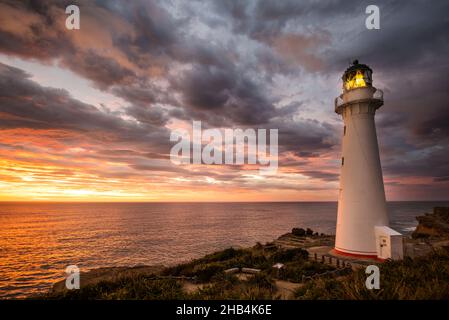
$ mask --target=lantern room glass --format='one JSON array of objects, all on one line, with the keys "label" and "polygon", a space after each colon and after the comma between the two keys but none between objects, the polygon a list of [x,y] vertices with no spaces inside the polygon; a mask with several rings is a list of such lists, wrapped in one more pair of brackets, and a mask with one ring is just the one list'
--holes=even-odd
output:
[{"label": "lantern room glass", "polygon": [[372,86],[372,72],[368,69],[361,68],[359,69],[352,70],[346,73],[344,79],[344,88],[346,91],[351,90],[357,88]]}]

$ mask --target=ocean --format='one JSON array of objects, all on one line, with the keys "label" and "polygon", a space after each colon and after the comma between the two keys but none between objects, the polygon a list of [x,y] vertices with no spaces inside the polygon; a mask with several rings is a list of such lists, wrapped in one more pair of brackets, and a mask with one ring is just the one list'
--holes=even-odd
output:
[{"label": "ocean", "polygon": [[[148,265],[162,264],[169,265],[189,260],[230,246],[237,247],[251,246],[258,242],[264,243],[272,240],[296,227],[308,227],[316,231],[331,234],[335,233],[337,202],[221,203],[6,203],[0,203],[0,298],[23,298],[49,289],[54,282],[64,279],[64,270],[69,265],[76,265],[83,271],[101,267]],[[449,206],[449,202],[388,202],[392,228],[404,233],[411,233],[417,224],[415,217],[431,211],[434,206]]]}]

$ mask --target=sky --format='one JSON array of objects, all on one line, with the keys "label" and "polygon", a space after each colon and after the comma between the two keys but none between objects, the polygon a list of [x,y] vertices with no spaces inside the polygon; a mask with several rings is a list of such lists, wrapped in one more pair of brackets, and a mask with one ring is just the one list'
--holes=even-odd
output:
[{"label": "sky", "polygon": [[[333,101],[341,92],[341,74],[355,58],[373,68],[373,85],[384,91],[385,104],[375,115],[387,200],[449,200],[449,1],[350,1],[346,0],[220,1],[8,1],[0,0],[0,201],[337,201],[343,122],[334,111]],[[261,175],[255,165],[175,164],[170,161],[170,151],[174,144],[170,139],[171,130],[190,127],[193,121],[201,121],[203,128],[279,129],[279,168],[275,175]],[[80,7],[81,21],[79,30],[67,30],[65,9],[70,3]],[[374,3],[380,7],[380,30],[367,30],[365,7]]]}]

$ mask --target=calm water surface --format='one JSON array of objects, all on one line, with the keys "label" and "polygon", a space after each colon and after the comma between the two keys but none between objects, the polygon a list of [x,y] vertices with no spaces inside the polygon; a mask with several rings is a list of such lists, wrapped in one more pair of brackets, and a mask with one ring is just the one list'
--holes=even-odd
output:
[{"label": "calm water surface", "polygon": [[[198,257],[210,252],[228,247],[250,246],[258,242],[270,241],[294,227],[309,227],[319,232],[333,234],[335,230],[337,204],[333,202],[300,202],[296,203],[75,203],[0,203],[0,298],[18,298],[46,290],[57,280],[63,279],[66,266],[75,264],[85,271],[94,268],[116,266],[132,266],[142,264],[172,264]],[[431,211],[432,207],[439,205],[449,206],[449,202],[391,202],[389,206],[392,227],[401,232],[411,232],[416,225],[415,216]]]}]

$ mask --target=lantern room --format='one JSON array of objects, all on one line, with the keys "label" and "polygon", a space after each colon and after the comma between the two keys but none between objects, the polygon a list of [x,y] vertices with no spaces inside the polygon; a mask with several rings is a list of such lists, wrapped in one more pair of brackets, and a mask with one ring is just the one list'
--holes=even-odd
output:
[{"label": "lantern room", "polygon": [[363,64],[359,64],[358,60],[355,60],[351,66],[345,71],[342,78],[343,82],[343,89],[345,92],[354,89],[364,87],[372,87],[372,69],[367,66],[368,65]]}]

